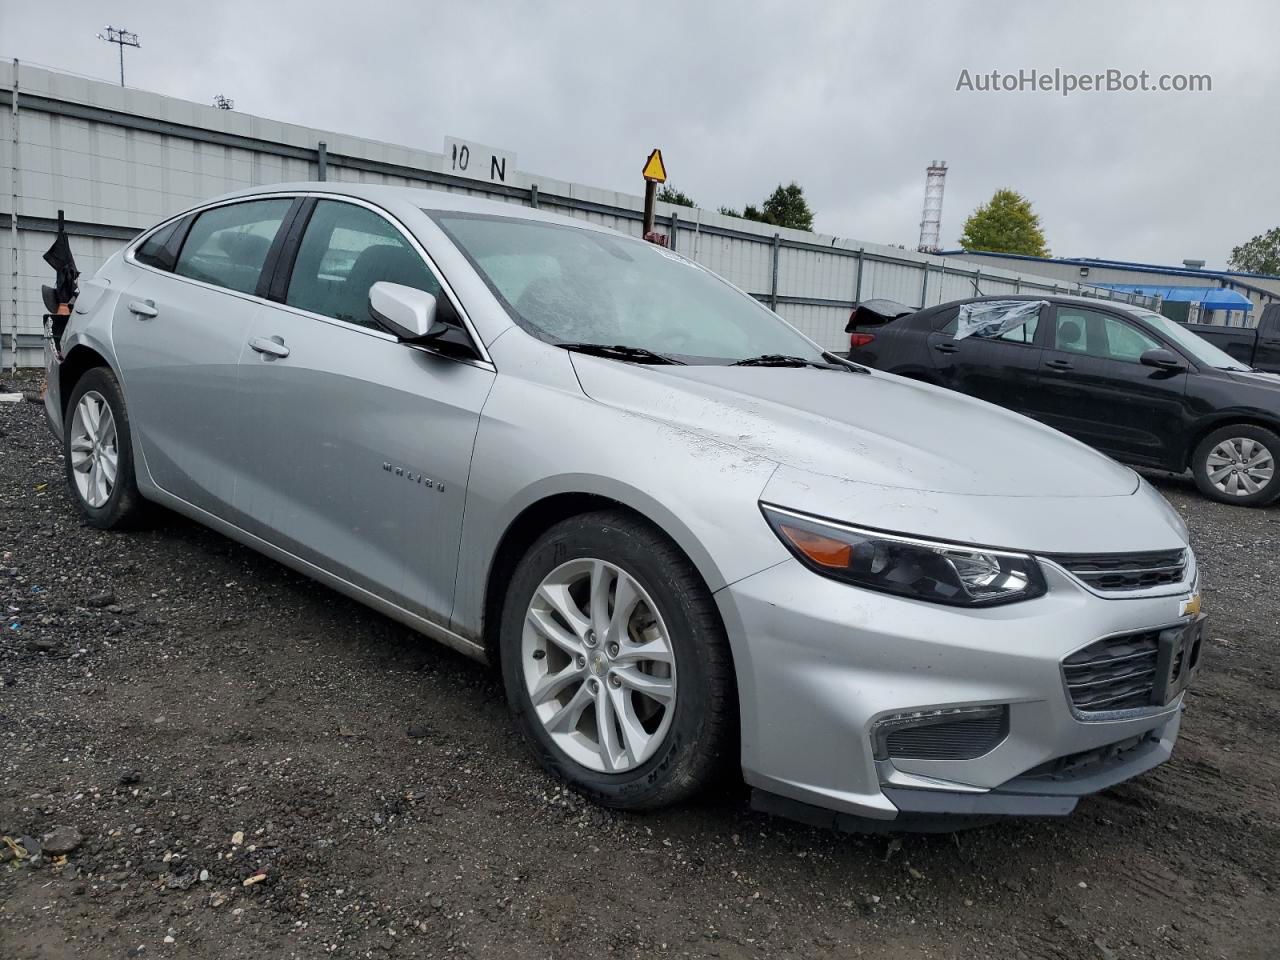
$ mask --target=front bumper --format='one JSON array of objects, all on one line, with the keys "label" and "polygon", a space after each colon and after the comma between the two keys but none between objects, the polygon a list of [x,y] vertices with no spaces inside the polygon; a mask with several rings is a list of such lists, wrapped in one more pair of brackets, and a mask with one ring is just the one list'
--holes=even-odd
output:
[{"label": "front bumper", "polygon": [[[977,610],[950,608],[867,591],[823,578],[790,560],[722,589],[716,595],[733,643],[742,711],[743,771],[761,807],[794,816],[807,810],[821,819],[848,817],[906,825],[909,821],[943,816],[1060,815],[1070,812],[1079,798],[1145,771],[1168,758],[1177,735],[1183,696],[1166,704],[1091,715],[1073,710],[1064,681],[1062,659],[1101,637],[1191,621],[1184,611],[1195,576],[1194,563],[1188,564],[1187,583],[1158,596],[1111,599],[1092,592],[1064,571],[1045,563],[1048,594],[1033,601]],[[874,733],[878,721],[916,711],[933,711],[1003,706],[1008,730],[990,750],[970,759],[907,759],[875,756]]]}]

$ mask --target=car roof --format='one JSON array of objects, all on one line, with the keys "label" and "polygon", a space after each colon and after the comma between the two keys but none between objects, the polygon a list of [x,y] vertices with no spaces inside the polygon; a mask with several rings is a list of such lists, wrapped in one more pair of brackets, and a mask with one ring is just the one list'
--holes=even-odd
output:
[{"label": "car roof", "polygon": [[1014,294],[990,295],[958,299],[919,310],[916,315],[931,315],[961,306],[965,304],[1000,301],[1030,301],[1043,300],[1053,304],[1067,304],[1081,306],[1110,308],[1124,310],[1142,309],[1140,305],[1134,305],[1108,299],[1062,294],[1046,294],[1042,295],[1018,293]]},{"label": "car roof", "polygon": [[300,181],[275,184],[266,184],[225,194],[209,202],[279,193],[306,192],[352,197],[388,208],[411,206],[424,211],[442,211],[495,216],[558,224],[622,236],[627,235],[600,225],[512,202],[507,202],[482,198],[467,194],[423,187],[354,183],[338,181]]}]

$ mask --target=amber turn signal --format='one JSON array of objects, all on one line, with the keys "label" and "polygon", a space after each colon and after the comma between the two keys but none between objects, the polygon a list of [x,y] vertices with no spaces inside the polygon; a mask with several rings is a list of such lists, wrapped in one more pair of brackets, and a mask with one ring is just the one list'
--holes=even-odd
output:
[{"label": "amber turn signal", "polygon": [[790,542],[816,564],[830,568],[848,568],[852,554],[851,544],[807,530],[797,528],[783,523],[779,527]]}]

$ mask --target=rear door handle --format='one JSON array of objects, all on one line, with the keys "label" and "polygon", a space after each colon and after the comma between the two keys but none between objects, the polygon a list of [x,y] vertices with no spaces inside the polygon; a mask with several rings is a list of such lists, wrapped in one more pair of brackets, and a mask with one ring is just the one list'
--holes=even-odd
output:
[{"label": "rear door handle", "polygon": [[288,357],[291,352],[279,335],[268,338],[264,337],[254,337],[247,342],[250,348],[263,355],[265,359],[269,360]]},{"label": "rear door handle", "polygon": [[1262,341],[1262,343],[1267,346],[1280,346],[1280,339],[1276,338],[1267,338]]},{"label": "rear door handle", "polygon": [[153,318],[158,315],[158,311],[155,306],[154,301],[150,300],[143,301],[139,300],[133,300],[127,305],[130,312],[142,318],[147,319]]},{"label": "rear door handle", "polygon": [[1071,362],[1063,359],[1052,359],[1045,361],[1045,366],[1056,371],[1067,371],[1073,369]]},{"label": "rear door handle", "polygon": [[940,353],[951,354],[957,353],[959,348],[954,344],[943,342],[934,345],[934,349]]}]

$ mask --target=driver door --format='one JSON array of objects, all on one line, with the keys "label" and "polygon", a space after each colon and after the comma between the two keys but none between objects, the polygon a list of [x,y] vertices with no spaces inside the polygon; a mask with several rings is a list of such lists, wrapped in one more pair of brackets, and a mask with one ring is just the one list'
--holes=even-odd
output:
[{"label": "driver door", "polygon": [[1140,364],[1143,352],[1167,347],[1133,323],[1109,312],[1060,303],[1054,307],[1039,373],[1038,419],[1124,462],[1164,469],[1180,469],[1175,456],[1185,432],[1184,403],[1188,372],[1164,370]]}]

